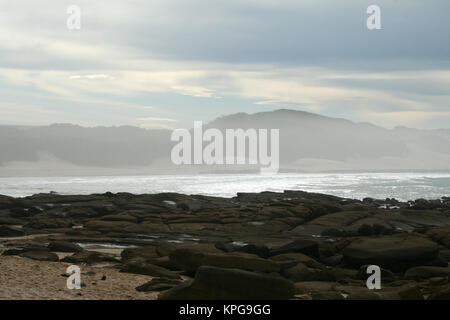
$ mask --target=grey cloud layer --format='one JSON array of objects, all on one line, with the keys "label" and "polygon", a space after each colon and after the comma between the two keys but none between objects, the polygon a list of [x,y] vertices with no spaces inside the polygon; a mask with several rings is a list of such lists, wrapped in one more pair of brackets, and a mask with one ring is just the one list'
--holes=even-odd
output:
[{"label": "grey cloud layer", "polygon": [[[37,90],[44,95],[93,103],[93,95],[103,101],[101,108],[123,95],[130,97],[141,92],[160,92],[216,99],[226,95],[255,101],[260,106],[290,105],[334,116],[350,116],[355,120],[381,119],[390,125],[401,124],[416,123],[419,114],[426,114],[426,126],[442,126],[441,122],[433,122],[434,117],[450,119],[450,18],[450,0],[408,0],[346,1],[324,0],[286,1],[248,0],[187,0],[77,1],[82,10],[82,30],[70,33],[65,27],[67,2],[19,0],[13,2],[1,1],[0,24],[0,94],[13,86],[24,91]],[[369,31],[366,27],[366,7],[374,3],[382,8],[382,31]],[[9,110],[7,119],[0,109],[4,121],[17,122],[20,117]],[[155,114],[139,114],[123,118],[128,124],[131,118],[155,117]],[[35,102],[35,95],[30,95],[26,110]],[[177,113],[183,118],[183,110],[169,110]],[[106,78],[86,76],[104,74]],[[49,116],[47,121],[61,121]],[[398,112],[407,112],[403,118]],[[218,115],[226,112],[218,110]]]}]

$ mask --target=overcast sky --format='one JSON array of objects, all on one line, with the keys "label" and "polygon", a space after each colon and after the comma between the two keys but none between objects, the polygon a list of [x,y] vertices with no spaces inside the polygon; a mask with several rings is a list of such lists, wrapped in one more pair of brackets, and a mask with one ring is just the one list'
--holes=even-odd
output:
[{"label": "overcast sky", "polygon": [[[132,0],[128,1],[110,0],[0,0],[0,124],[43,125],[54,123],[73,123],[87,126],[106,125],[134,125],[144,127],[191,127],[194,120],[211,120],[218,116],[238,112],[252,113],[283,108],[302,110],[390,127],[397,125],[424,128],[450,127],[450,0]],[[381,6],[381,30],[367,30],[367,7],[373,4]],[[82,9],[80,30],[67,30],[67,7],[74,4]]]}]

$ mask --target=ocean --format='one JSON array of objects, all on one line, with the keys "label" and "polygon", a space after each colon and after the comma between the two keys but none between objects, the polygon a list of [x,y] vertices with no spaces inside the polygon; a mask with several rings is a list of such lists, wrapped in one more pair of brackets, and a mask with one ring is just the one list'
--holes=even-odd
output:
[{"label": "ocean", "polygon": [[47,193],[52,191],[62,194],[86,194],[110,192],[127,192],[136,194],[149,193],[174,192],[186,194],[196,194],[226,197],[233,197],[238,192],[250,192],[296,190],[324,193],[344,197],[359,199],[370,197],[379,199],[392,198],[405,201],[420,198],[435,199],[450,195],[450,173],[341,173],[297,174],[288,173],[269,176],[256,174],[224,174],[194,175],[163,175],[141,176],[108,176],[32,178],[0,178],[0,194],[18,197],[22,197],[40,193]]}]

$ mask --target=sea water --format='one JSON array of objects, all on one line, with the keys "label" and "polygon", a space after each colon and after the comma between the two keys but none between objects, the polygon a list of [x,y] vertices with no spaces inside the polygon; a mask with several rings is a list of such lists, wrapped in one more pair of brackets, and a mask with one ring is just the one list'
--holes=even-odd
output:
[{"label": "sea water", "polygon": [[287,173],[268,176],[257,174],[220,174],[198,175],[163,175],[141,176],[108,176],[32,178],[0,178],[0,194],[18,197],[22,197],[40,193],[56,192],[60,194],[88,194],[110,192],[127,192],[136,194],[170,192],[227,197],[233,197],[238,192],[250,192],[296,190],[324,193],[344,197],[360,199],[367,197],[382,199],[387,198],[395,198],[399,200],[410,200],[420,198],[435,199],[450,195],[450,173],[320,173],[314,174]]}]

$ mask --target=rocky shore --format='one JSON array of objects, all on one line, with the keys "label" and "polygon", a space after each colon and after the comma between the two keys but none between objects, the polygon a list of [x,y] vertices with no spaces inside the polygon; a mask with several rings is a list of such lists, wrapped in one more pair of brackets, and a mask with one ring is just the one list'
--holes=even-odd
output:
[{"label": "rocky shore", "polygon": [[[450,198],[401,202],[394,199],[377,200],[367,198],[363,201],[298,191],[286,191],[282,193],[240,193],[234,198],[224,198],[166,193],[147,195],[135,195],[127,193],[66,196],[55,194],[40,194],[24,198],[0,197],[0,284],[3,289],[0,293],[1,299],[34,298],[76,298],[84,294],[86,298],[185,299],[303,299],[307,300],[378,299],[401,300],[450,299]],[[20,266],[39,264],[41,272],[53,270],[49,281],[58,282],[64,294],[58,295],[19,296],[7,293],[14,292],[15,279],[20,277]],[[134,285],[132,291],[118,298],[116,290],[104,291],[103,295],[94,295],[95,288],[103,280],[95,279],[93,268],[97,268],[97,274],[112,273],[118,287]],[[84,285],[78,293],[68,294],[64,287],[66,277],[64,267],[72,264],[81,266]],[[366,286],[366,265],[378,265],[381,269],[381,290],[369,290]],[[40,285],[37,280],[34,284],[37,291]]]}]

